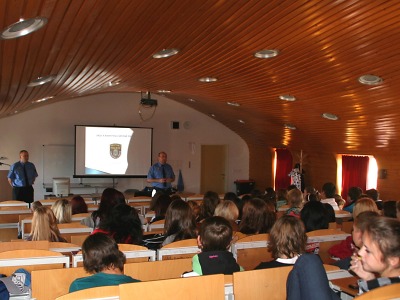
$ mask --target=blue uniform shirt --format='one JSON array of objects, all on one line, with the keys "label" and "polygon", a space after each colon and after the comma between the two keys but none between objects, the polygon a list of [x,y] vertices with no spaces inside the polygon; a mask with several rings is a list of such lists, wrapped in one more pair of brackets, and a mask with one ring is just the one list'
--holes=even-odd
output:
[{"label": "blue uniform shirt", "polygon": [[19,161],[15,163],[11,166],[7,177],[11,179],[13,188],[14,187],[24,187],[25,185],[24,166],[25,164],[26,174],[27,172],[28,181],[29,181],[27,185],[28,186],[32,185],[35,179],[38,175],[35,165],[33,163],[29,162],[24,163],[24,164]]},{"label": "blue uniform shirt", "polygon": [[[163,176],[162,165],[158,162],[151,166],[147,176],[148,179],[156,179],[167,178],[171,178],[175,179],[175,175],[171,166],[167,163],[163,165],[164,167],[165,173],[165,177]],[[153,182],[150,184],[154,187],[162,189],[171,188],[171,185],[172,186],[170,182],[167,182],[165,187],[163,183],[157,182]]]}]

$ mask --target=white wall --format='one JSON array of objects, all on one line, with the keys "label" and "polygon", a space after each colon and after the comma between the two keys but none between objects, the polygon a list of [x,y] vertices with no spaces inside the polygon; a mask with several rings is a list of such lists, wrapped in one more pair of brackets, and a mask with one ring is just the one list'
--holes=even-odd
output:
[{"label": "white wall", "polygon": [[[107,125],[149,127],[153,128],[153,156],[155,161],[158,152],[165,151],[168,155],[168,162],[172,165],[177,176],[181,168],[186,191],[198,193],[200,189],[200,155],[201,145],[212,145],[223,144],[228,146],[227,163],[227,191],[235,191],[234,180],[239,179],[248,179],[249,173],[249,152],[246,143],[235,133],[209,116],[200,113],[191,108],[161,96],[151,95],[158,100],[158,105],[154,116],[149,121],[141,121],[138,112],[140,95],[136,93],[112,93],[78,98],[40,107],[5,118],[0,119],[0,132],[2,139],[0,146],[0,156],[4,156],[9,159],[2,162],[11,164],[18,160],[19,150],[24,149],[28,150],[30,154],[30,161],[34,163],[39,173],[43,170],[42,145],[57,144],[74,145],[74,125]],[[123,178],[118,180],[116,188],[122,191],[128,188],[142,189],[146,184],[145,179],[127,179]],[[44,192],[42,174],[40,174],[35,183],[35,199],[43,199]],[[172,130],[170,125],[171,121],[180,121],[180,130]],[[183,122],[190,122],[189,130],[184,128]],[[92,191],[83,189],[73,193],[86,193]],[[191,144],[195,144],[195,152],[191,152]],[[0,169],[7,170],[8,166],[1,166]],[[147,110],[143,112],[147,115],[151,112]]]}]

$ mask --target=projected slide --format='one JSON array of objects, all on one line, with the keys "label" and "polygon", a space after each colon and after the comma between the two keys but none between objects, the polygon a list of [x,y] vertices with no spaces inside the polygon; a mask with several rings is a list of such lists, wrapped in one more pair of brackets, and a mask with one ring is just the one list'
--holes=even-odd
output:
[{"label": "projected slide", "polygon": [[85,168],[104,173],[113,174],[125,174],[128,166],[128,160],[127,158],[129,145],[134,133],[132,129],[126,128],[111,128],[87,127],[86,130],[85,164]]}]

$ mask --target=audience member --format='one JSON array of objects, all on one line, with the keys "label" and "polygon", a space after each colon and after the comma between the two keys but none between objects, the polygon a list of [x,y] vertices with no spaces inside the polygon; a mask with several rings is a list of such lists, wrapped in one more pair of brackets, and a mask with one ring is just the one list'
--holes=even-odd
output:
[{"label": "audience member", "polygon": [[156,221],[163,220],[165,219],[165,215],[169,206],[170,205],[172,201],[170,196],[166,193],[162,193],[157,196],[155,201],[151,208],[154,212],[154,217],[150,220],[150,224]]},{"label": "audience member", "polygon": [[360,198],[356,203],[353,209],[353,219],[357,217],[361,212],[368,211],[373,211],[377,213],[379,213],[379,211],[377,207],[375,202],[372,199],[368,198]]},{"label": "audience member", "polygon": [[78,196],[74,196],[70,201],[70,202],[72,209],[72,215],[83,213],[88,213],[88,207],[85,201],[82,196],[76,195]]},{"label": "audience member", "polygon": [[224,274],[229,275],[242,269],[237,263],[233,255],[228,249],[230,247],[232,239],[232,229],[228,221],[222,217],[214,216],[204,220],[201,225],[200,233],[198,237],[198,245],[202,252],[193,257],[192,264],[193,272],[199,275]]},{"label": "audience member", "polygon": [[190,200],[192,201],[187,201],[187,202],[191,209],[195,219],[197,222],[200,212],[200,207],[198,203],[196,202],[198,201]]},{"label": "audience member", "polygon": [[[359,285],[359,292],[363,293],[375,288],[382,286],[400,282],[400,221],[396,219],[384,217],[376,217],[370,219],[362,234],[362,246],[356,255],[352,255],[351,265],[351,269],[355,274],[361,278],[358,283]],[[375,277],[377,273],[380,277]]]},{"label": "audience member", "polygon": [[350,187],[348,191],[347,202],[344,207],[343,210],[347,211],[351,213],[353,212],[353,209],[356,202],[360,197],[362,194],[362,189],[358,187]]},{"label": "audience member", "polygon": [[392,200],[388,200],[390,201],[384,201],[383,204],[383,210],[382,208],[383,216],[384,216],[392,218],[397,218],[397,212],[396,205],[396,201]]},{"label": "audience member", "polygon": [[279,189],[277,193],[277,209],[282,206],[287,204],[287,190],[285,189]]},{"label": "audience member", "polygon": [[257,269],[274,268],[284,266],[293,265],[301,254],[305,253],[305,248],[307,241],[304,225],[298,218],[287,215],[279,218],[273,226],[269,235],[269,240],[268,247],[271,252],[274,259],[273,261],[265,262],[260,263],[256,268]]},{"label": "audience member", "polygon": [[223,200],[230,200],[234,202],[236,201],[237,195],[233,192],[229,192],[225,193]]},{"label": "audience member", "polygon": [[289,208],[286,212],[286,215],[289,215],[294,216],[300,218],[300,212],[302,208],[302,202],[303,200],[302,193],[299,189],[295,188],[297,189],[293,189],[288,192],[287,197]]},{"label": "audience member", "polygon": [[336,194],[335,193],[334,198],[339,208],[339,210],[342,210],[346,203],[346,201],[340,196],[342,195]]},{"label": "audience member", "polygon": [[334,210],[339,210],[339,208],[335,200],[336,187],[333,183],[329,182],[323,185],[321,195],[321,201],[322,203],[326,203],[331,204]]},{"label": "audience member", "polygon": [[98,210],[94,211],[91,216],[81,220],[81,224],[85,225],[92,228],[97,228],[101,220],[106,219],[112,208],[116,205],[122,203],[126,203],[124,195],[119,191],[113,188],[106,188],[103,192],[101,198]]},{"label": "audience member", "polygon": [[238,219],[239,215],[239,211],[236,205],[233,201],[228,200],[224,200],[218,204],[213,215],[222,217],[228,220],[230,223],[232,227],[233,231],[238,231],[238,226],[236,222]]},{"label": "audience member", "polygon": [[270,230],[275,220],[274,215],[276,214],[270,212],[265,202],[261,199],[257,198],[253,198],[244,203],[243,212],[242,218],[239,225],[239,231],[244,234],[252,234],[269,233]]},{"label": "audience member", "polygon": [[365,193],[367,196],[368,197],[375,201],[379,210],[382,210],[383,206],[383,202],[380,198],[379,200],[379,191],[375,189],[368,189],[370,190],[366,190]]},{"label": "audience member", "polygon": [[71,284],[69,290],[70,293],[76,291],[103,286],[114,286],[125,283],[131,283],[140,281],[123,274],[123,268],[126,261],[125,255],[119,250],[116,241],[104,234],[98,233],[89,236],[84,242],[82,246],[83,265],[86,272],[94,274],[90,276],[76,279]]},{"label": "audience member", "polygon": [[40,241],[42,240],[52,242],[66,242],[65,238],[62,238],[57,225],[57,221],[51,208],[44,206],[38,206],[33,213],[31,232],[29,237],[26,239],[29,241]]},{"label": "audience member", "polygon": [[194,216],[191,208],[188,203],[183,200],[178,199],[171,202],[167,210],[165,217],[164,233],[165,239],[162,244],[162,246],[166,245],[173,242],[182,240],[195,238],[197,237],[195,217]]},{"label": "audience member", "polygon": [[327,209],[325,208],[323,203],[316,201],[312,201],[306,203],[301,211],[300,215],[303,222],[305,226],[306,232],[322,229],[329,229],[329,222]]},{"label": "audience member", "polygon": [[98,228],[94,230],[92,234],[101,233],[106,234],[113,238],[117,243],[122,244],[138,244],[138,245],[142,243],[142,226],[136,209],[124,203],[115,205],[112,209],[110,213],[107,217],[101,220]]},{"label": "audience member", "polygon": [[35,201],[31,203],[31,207],[30,208],[33,213],[36,209],[37,208],[43,206],[41,202],[39,201]]},{"label": "audience member", "polygon": [[203,197],[203,201],[200,207],[200,219],[197,221],[200,221],[206,218],[210,217],[214,215],[215,208],[216,208],[220,201],[220,199],[217,193],[215,192],[209,191],[205,193]]},{"label": "audience member", "polygon": [[51,209],[52,209],[55,216],[58,224],[69,223],[73,222],[72,221],[72,210],[71,205],[67,199],[59,199],[52,205]]},{"label": "audience member", "polygon": [[317,190],[313,187],[311,186],[307,186],[304,188],[303,195],[303,202],[313,201],[315,200],[319,200],[319,194]]}]

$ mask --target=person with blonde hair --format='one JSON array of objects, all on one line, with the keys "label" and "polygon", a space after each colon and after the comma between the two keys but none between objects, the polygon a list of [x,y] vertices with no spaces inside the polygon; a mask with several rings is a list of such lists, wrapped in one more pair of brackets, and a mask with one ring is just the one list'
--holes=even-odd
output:
[{"label": "person with blonde hair", "polygon": [[235,203],[233,201],[229,200],[224,200],[218,204],[214,212],[214,216],[220,216],[226,219],[230,222],[232,227],[234,231],[237,231],[238,227],[236,221],[237,219],[238,221],[239,214],[239,210]]},{"label": "person with blonde hair", "polygon": [[355,204],[353,210],[353,219],[354,219],[362,212],[367,211],[371,211],[375,212],[379,214],[379,212],[378,208],[376,204],[371,198],[365,198],[360,198]]},{"label": "person with blonde hair", "polygon": [[51,208],[57,220],[57,223],[60,224],[67,223],[71,223],[72,221],[72,207],[68,200],[66,199],[58,199],[52,206]]},{"label": "person with blonde hair", "polygon": [[35,241],[46,240],[52,242],[66,242],[65,238],[62,238],[59,230],[57,225],[57,221],[52,210],[49,207],[43,206],[36,208],[33,214],[32,223],[32,227],[30,235],[27,239],[29,241]]},{"label": "person with blonde hair", "polygon": [[300,218],[300,213],[302,206],[303,197],[302,192],[298,189],[296,188],[289,191],[287,196],[289,208],[286,212],[286,215],[296,216],[294,217]]}]

